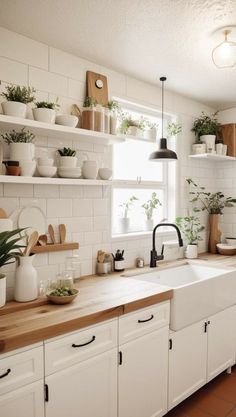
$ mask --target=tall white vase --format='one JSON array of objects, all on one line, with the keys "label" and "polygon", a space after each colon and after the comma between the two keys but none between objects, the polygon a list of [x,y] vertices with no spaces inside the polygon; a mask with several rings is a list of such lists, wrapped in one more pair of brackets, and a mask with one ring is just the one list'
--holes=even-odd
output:
[{"label": "tall white vase", "polygon": [[31,256],[24,256],[20,257],[20,265],[16,268],[15,287],[15,300],[19,302],[25,302],[35,300],[38,296],[38,291],[37,272],[33,265],[33,261],[35,257],[35,255]]},{"label": "tall white vase", "polygon": [[3,307],[5,305],[6,301],[6,276],[7,275],[0,273],[0,307]]}]

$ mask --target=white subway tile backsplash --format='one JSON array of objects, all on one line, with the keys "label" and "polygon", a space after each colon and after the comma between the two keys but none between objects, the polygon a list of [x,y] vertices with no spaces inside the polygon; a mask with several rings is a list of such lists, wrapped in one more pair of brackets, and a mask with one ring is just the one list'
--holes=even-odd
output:
[{"label": "white subway tile backsplash", "polygon": [[84,244],[90,245],[99,243],[103,242],[103,233],[100,231],[96,231],[98,232],[89,232],[85,233],[84,238]]},{"label": "white subway tile backsplash", "polygon": [[66,224],[66,225],[68,232],[73,233],[88,232],[92,231],[93,227],[93,221],[92,217],[69,217],[65,218],[60,218],[60,222]]},{"label": "white subway tile backsplash", "polygon": [[49,198],[48,200],[47,198],[47,216],[50,217],[71,217],[72,215],[72,200],[70,199],[53,199]]},{"label": "white subway tile backsplash", "polygon": [[99,217],[94,217],[93,222],[93,227],[94,231],[105,231],[109,229],[110,224],[110,220],[108,216],[97,216]]},{"label": "white subway tile backsplash", "polygon": [[90,199],[73,199],[73,216],[78,217],[82,216],[83,217],[91,216],[92,218],[93,212],[93,201]]},{"label": "white subway tile backsplash", "polygon": [[66,262],[66,258],[72,256],[72,252],[70,249],[69,251],[55,252],[50,252],[48,255],[48,261],[49,265],[52,265],[57,264],[55,265],[61,264],[65,264]]},{"label": "white subway tile backsplash", "polygon": [[60,185],[60,198],[71,198],[82,199],[84,190],[83,186],[66,185],[62,185],[61,187]]},{"label": "white subway tile backsplash", "polygon": [[59,186],[55,185],[46,185],[36,184],[38,185],[34,185],[34,195],[35,197],[52,198],[59,198]]},{"label": "white subway tile backsplash", "polygon": [[29,67],[29,84],[33,86],[37,89],[42,91],[46,91],[50,93],[54,93],[59,95],[66,96],[67,94],[68,86],[68,82],[67,78],[57,74],[54,74],[50,72],[33,67]]},{"label": "white subway tile backsplash", "polygon": [[0,80],[9,83],[23,85],[27,85],[28,83],[28,69],[27,65],[2,57],[0,57]]},{"label": "white subway tile backsplash", "polygon": [[93,213],[94,217],[97,216],[107,216],[108,212],[108,199],[95,199],[93,202]]},{"label": "white subway tile backsplash", "polygon": [[89,187],[84,186],[84,198],[102,198],[102,186],[87,186]]},{"label": "white subway tile backsplash", "polygon": [[20,184],[22,185],[12,183],[11,185],[10,183],[4,185],[4,197],[33,197],[33,185],[31,184]]},{"label": "white subway tile backsplash", "polygon": [[83,102],[85,98],[86,94],[86,84],[87,83],[72,79],[69,79],[68,82],[68,96],[71,98],[76,100],[77,101]]}]

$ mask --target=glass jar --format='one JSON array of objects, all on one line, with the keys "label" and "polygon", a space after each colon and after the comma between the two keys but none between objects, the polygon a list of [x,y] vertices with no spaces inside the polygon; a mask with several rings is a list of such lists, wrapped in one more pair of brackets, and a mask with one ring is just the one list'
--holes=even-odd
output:
[{"label": "glass jar", "polygon": [[84,129],[90,130],[94,130],[95,118],[95,108],[93,107],[83,107],[82,115],[81,120],[81,127]]},{"label": "glass jar", "polygon": [[75,256],[67,257],[66,260],[66,271],[70,272],[73,277],[74,280],[76,280],[80,278],[81,274],[81,263],[78,255],[73,255]]},{"label": "glass jar", "polygon": [[94,130],[100,132],[104,132],[104,107],[101,105],[97,105],[95,109],[95,115],[94,126]]},{"label": "glass jar", "polygon": [[104,132],[110,134],[110,110],[108,108],[104,108]]}]

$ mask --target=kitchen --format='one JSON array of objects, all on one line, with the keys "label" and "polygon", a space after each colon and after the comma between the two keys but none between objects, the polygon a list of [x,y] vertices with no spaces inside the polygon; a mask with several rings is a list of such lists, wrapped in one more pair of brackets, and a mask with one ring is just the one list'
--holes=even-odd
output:
[{"label": "kitchen", "polygon": [[[86,417],[146,417],[167,415],[233,417],[236,409],[235,363],[236,359],[235,254],[236,223],[235,188],[235,142],[236,102],[234,93],[236,32],[232,20],[236,13],[233,1],[226,4],[161,1],[69,1],[0,0],[0,100],[1,104],[0,125],[1,140],[0,157],[0,239],[1,243],[0,316],[0,416],[15,417],[19,412],[27,417],[81,416]],[[222,42],[228,53],[218,52]]]}]

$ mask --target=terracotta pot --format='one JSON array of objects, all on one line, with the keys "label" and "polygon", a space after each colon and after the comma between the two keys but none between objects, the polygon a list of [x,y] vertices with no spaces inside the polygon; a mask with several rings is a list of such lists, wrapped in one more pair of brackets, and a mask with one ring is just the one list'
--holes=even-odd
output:
[{"label": "terracotta pot", "polygon": [[210,214],[209,217],[209,234],[208,251],[211,253],[217,253],[217,248],[216,244],[220,242],[221,234],[220,230],[218,228],[219,219],[218,214]]}]

